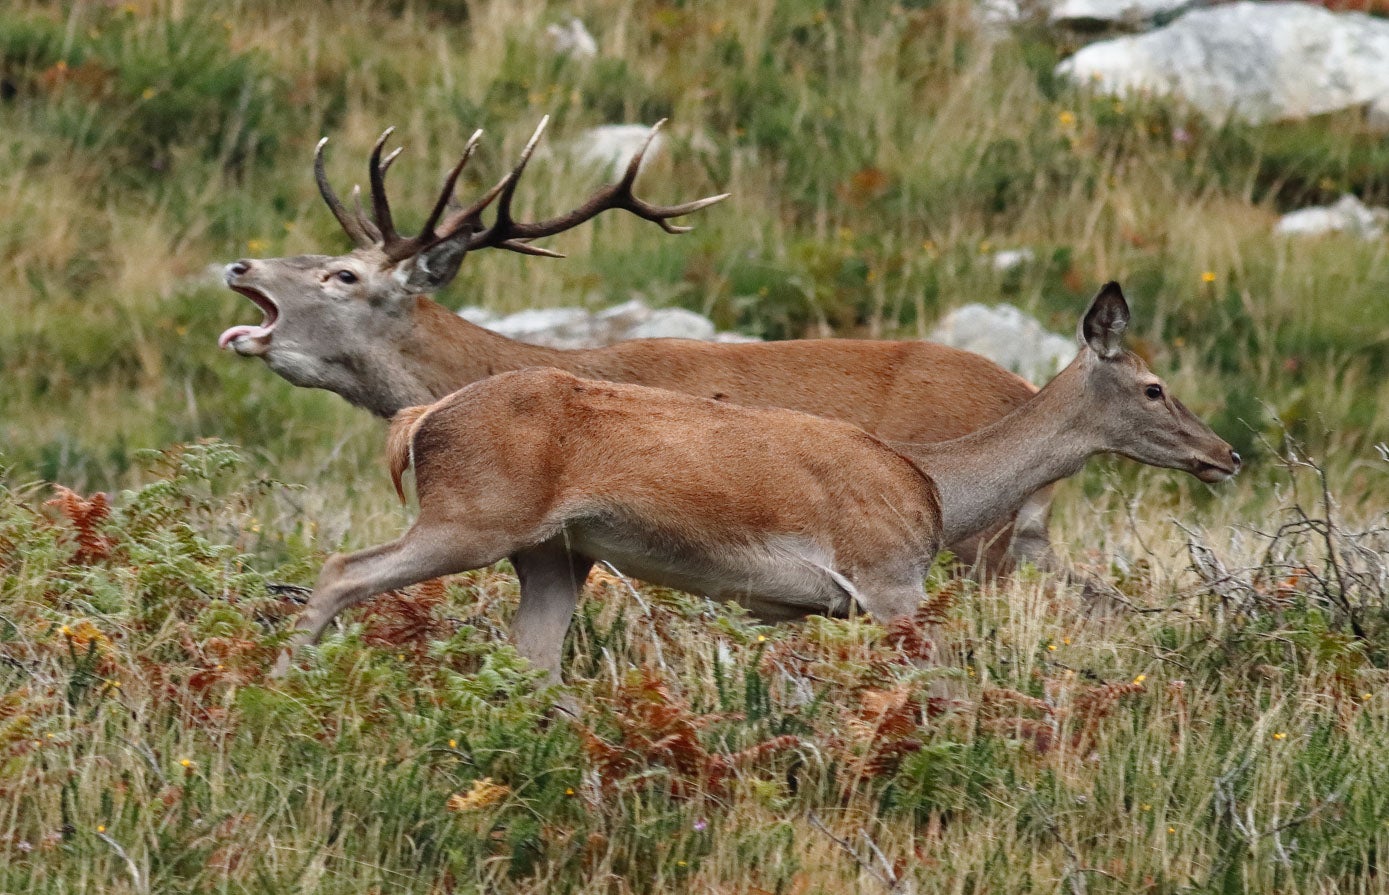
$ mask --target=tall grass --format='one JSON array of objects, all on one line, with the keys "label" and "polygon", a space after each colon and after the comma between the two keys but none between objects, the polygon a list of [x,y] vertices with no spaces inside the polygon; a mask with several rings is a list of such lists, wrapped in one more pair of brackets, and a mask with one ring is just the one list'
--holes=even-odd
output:
[{"label": "tall grass", "polygon": [[[1025,576],[1001,587],[934,578],[920,617],[945,629],[940,644],[923,643],[916,625],[813,619],[799,627],[763,628],[723,606],[597,574],[577,617],[564,665],[584,715],[574,722],[547,713],[552,699],[499,636],[514,609],[516,580],[504,569],[476,572],[381,599],[356,612],[284,682],[265,675],[321,556],[294,491],[256,476],[233,450],[213,443],[144,458],[150,483],[112,498],[60,491],[43,507],[40,489],[9,483],[0,490],[0,637],[5,653],[0,704],[0,885],[8,891],[704,891],[749,892],[1064,890],[1381,892],[1376,868],[1386,846],[1384,641],[1384,583],[1356,579],[1339,595],[1369,601],[1367,637],[1356,637],[1316,583],[1332,574],[1318,541],[1286,542],[1271,565],[1251,531],[1217,524],[1232,519],[1297,520],[1291,507],[1237,500],[1188,536],[1150,510],[1135,522],[1118,496],[1095,501],[1109,518],[1096,524],[1123,609],[1098,616],[1074,592]],[[1187,538],[1230,573],[1216,582],[1191,575],[1184,553]],[[1246,597],[1232,603],[1225,581],[1249,580]],[[1318,488],[1305,469],[1283,485]],[[1366,520],[1336,517],[1346,534]]]}]

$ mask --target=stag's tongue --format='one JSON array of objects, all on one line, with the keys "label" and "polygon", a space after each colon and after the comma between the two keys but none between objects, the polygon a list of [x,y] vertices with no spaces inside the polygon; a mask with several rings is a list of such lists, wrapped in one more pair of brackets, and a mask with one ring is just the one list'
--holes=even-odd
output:
[{"label": "stag's tongue", "polygon": [[244,336],[248,336],[256,338],[263,338],[269,334],[269,329],[259,325],[238,325],[225,330],[218,339],[218,345],[220,349],[225,350],[236,340]]}]

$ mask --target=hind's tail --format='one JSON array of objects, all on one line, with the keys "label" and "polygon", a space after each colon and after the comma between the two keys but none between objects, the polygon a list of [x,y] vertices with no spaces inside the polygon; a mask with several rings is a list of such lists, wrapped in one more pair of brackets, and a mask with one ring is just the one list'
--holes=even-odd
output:
[{"label": "hind's tail", "polygon": [[386,447],[387,459],[392,480],[397,494],[402,504],[406,502],[402,481],[403,474],[412,464],[412,447],[415,433],[422,418],[433,405],[420,405],[405,408],[396,413],[391,422]]}]

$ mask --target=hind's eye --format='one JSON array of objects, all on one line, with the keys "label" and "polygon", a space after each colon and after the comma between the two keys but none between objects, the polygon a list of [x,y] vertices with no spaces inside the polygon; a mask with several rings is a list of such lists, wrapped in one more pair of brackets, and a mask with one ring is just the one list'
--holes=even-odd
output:
[{"label": "hind's eye", "polygon": [[1146,387],[1145,392],[1146,396],[1151,400],[1160,400],[1163,396],[1163,390],[1161,386],[1153,384]]},{"label": "hind's eye", "polygon": [[339,271],[335,274],[336,278],[341,282],[345,284],[353,284],[359,281],[356,274],[349,270],[344,269]]}]

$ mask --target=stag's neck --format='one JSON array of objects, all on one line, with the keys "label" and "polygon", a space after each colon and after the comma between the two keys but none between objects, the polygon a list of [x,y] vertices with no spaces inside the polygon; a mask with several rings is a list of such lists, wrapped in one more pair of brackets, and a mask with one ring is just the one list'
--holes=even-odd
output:
[{"label": "stag's neck", "polygon": [[1035,396],[1009,415],[980,430],[954,440],[930,444],[891,444],[935,481],[941,497],[944,543],[954,543],[1008,520],[1038,489],[1079,472],[1088,458],[1098,451],[1072,396],[1065,395],[1065,372]]},{"label": "stag's neck", "polygon": [[[409,363],[400,373],[408,379],[410,394],[428,396],[421,400],[436,400],[466,385],[498,373],[534,367],[552,367],[581,373],[588,352],[580,350],[560,350],[520,342],[471,323],[424,296],[416,298],[409,335],[412,344],[398,355]],[[395,407],[387,415],[403,408]]]}]

